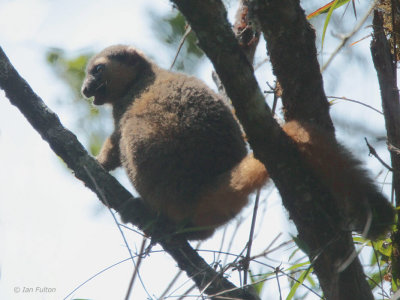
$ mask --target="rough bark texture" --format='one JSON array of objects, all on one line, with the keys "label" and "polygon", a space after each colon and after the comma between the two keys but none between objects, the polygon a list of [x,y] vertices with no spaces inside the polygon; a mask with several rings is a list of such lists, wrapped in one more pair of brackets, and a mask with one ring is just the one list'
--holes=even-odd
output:
[{"label": "rough bark texture", "polygon": [[[315,44],[315,33],[305,16],[304,12],[297,0],[282,1],[278,0],[256,0],[253,8],[258,18],[262,31],[267,42],[267,47],[274,73],[282,87],[282,100],[284,108],[285,117],[287,121],[294,119],[314,123],[332,134],[334,140],[334,128],[329,113],[329,105],[323,87],[323,81],[319,66]],[[360,263],[357,258],[342,272],[328,271],[340,261],[342,257],[355,251],[350,233],[343,233],[336,241],[330,242],[319,237],[318,231],[314,232],[293,218],[297,226],[301,238],[307,242],[311,249],[324,249],[321,257],[315,264],[315,270],[327,299],[374,299],[366,280]],[[288,200],[283,197],[283,203],[293,217]],[[312,213],[318,213],[318,209],[314,209]]]},{"label": "rough bark texture", "polygon": [[[73,133],[63,127],[57,115],[48,108],[40,98],[36,95],[28,84],[17,72],[11,64],[2,49],[0,47],[0,88],[4,90],[7,98],[16,106],[49,145],[56,154],[63,159],[69,168],[73,171],[75,176],[79,179],[98,196],[105,205],[116,210],[126,222],[129,222],[150,234],[156,233],[156,240],[176,261],[179,266],[195,282],[199,289],[210,295],[218,294],[235,299],[259,299],[246,289],[239,289],[208,265],[188,243],[180,237],[173,234],[173,227],[164,220],[162,225],[154,228],[148,226],[157,218],[147,208],[139,198],[135,198],[113,177],[104,170],[93,157],[89,155]],[[159,239],[166,236],[172,237]],[[223,291],[232,290],[229,292]]]},{"label": "rough bark texture", "polygon": [[[221,1],[214,0],[191,1],[187,0],[173,0],[188,21],[198,38],[200,46],[212,62],[234,106],[238,117],[242,124],[255,155],[259,159],[266,165],[282,197],[284,203],[299,232],[299,238],[305,242],[310,250],[309,256],[314,263],[314,267],[325,295],[329,299],[374,299],[357,256],[349,262],[344,271],[339,272],[339,268],[347,257],[355,252],[350,233],[341,232],[338,228],[338,209],[334,206],[330,193],[323,187],[315,176],[305,165],[297,150],[273,119],[254,76],[252,67],[236,41],[230,25],[226,18],[226,11]],[[273,28],[262,28],[267,38],[267,43],[275,43],[270,53],[274,69],[277,73],[279,82],[284,82],[286,91],[284,103],[287,109],[286,118],[310,121],[319,124],[334,135],[334,131],[328,112],[328,106],[323,89],[321,76],[316,58],[315,38],[297,1],[258,1],[258,9],[268,9],[270,14],[274,14]],[[299,39],[299,44],[283,40],[290,32],[298,33],[289,37]],[[267,36],[277,33],[276,37],[270,42]],[[311,81],[311,88],[303,87]],[[286,61],[292,55],[296,60]],[[280,51],[288,51],[285,55],[280,55]],[[279,47],[291,47],[288,49],[279,49]],[[300,85],[295,80],[302,80]]]},{"label": "rough bark texture", "polygon": [[[249,0],[240,0],[238,9],[236,13],[233,31],[238,42],[240,47],[246,56],[249,62],[253,64],[255,52],[258,44],[259,43],[260,33],[255,25],[254,19],[254,15],[251,14],[249,7]],[[227,97],[225,89],[220,80],[217,73],[213,70],[212,76],[214,81],[218,88],[219,93],[221,94],[229,105],[231,104],[229,99]]]},{"label": "rough bark texture", "polygon": [[[389,145],[389,150],[395,148],[400,149],[400,105],[399,94],[396,75],[397,69],[397,63],[394,57],[391,53],[389,41],[386,38],[384,27],[383,13],[375,9],[373,21],[373,38],[371,44],[371,52],[379,83],[386,128],[387,132],[387,141]],[[393,179],[392,184],[394,191],[396,208],[400,206],[400,153],[396,151],[390,150],[393,173]],[[392,274],[395,281],[400,278],[400,257],[399,253],[400,245],[400,232],[398,231],[392,234],[393,247],[394,249],[392,257]],[[400,226],[400,222],[398,219],[397,228]]]},{"label": "rough bark texture", "polygon": [[[383,111],[385,119],[385,123],[388,136],[388,143],[400,150],[400,110],[399,91],[397,86],[396,69],[396,63],[390,49],[390,45],[386,37],[384,30],[382,12],[375,10],[374,12],[373,25],[373,39],[371,43],[371,52],[375,68],[377,73],[381,94]],[[392,150],[391,155],[392,168],[394,169],[393,179],[393,183],[396,199],[396,206],[400,206],[400,154]]]},{"label": "rough bark texture", "polygon": [[253,8],[258,19],[263,33],[267,43],[267,47],[274,73],[276,76],[283,90],[282,98],[286,122],[293,119],[301,121],[313,122],[327,130],[333,133],[334,129],[329,114],[329,104],[324,93],[322,77],[317,59],[317,53],[315,45],[315,33],[311,26],[305,17],[304,13],[297,0],[283,1],[276,0],[270,1],[264,1],[260,0],[253,3]]},{"label": "rough bark texture", "polygon": [[251,11],[250,4],[250,0],[240,0],[239,7],[236,14],[235,21],[233,28],[234,33],[237,39],[242,50],[246,55],[250,63],[253,63],[255,52],[259,41],[260,33],[256,25],[254,18]]}]

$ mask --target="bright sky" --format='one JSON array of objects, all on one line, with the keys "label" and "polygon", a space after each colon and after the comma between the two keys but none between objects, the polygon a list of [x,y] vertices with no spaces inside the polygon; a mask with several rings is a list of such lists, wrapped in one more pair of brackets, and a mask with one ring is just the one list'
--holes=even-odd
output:
[{"label": "bright sky", "polygon": [[[66,170],[48,146],[32,128],[18,110],[12,106],[0,90],[0,246],[0,299],[63,299],[77,286],[99,271],[128,257],[128,253],[116,226],[108,211],[100,208],[98,199]],[[57,102],[63,99],[66,89],[60,81],[54,79],[54,75],[46,64],[44,54],[47,47],[58,47],[71,51],[80,51],[86,49],[99,49],[115,43],[133,44],[157,60],[165,68],[174,58],[168,51],[164,51],[150,27],[148,12],[165,13],[172,9],[169,0],[94,0],[86,1],[14,0],[1,0],[0,5],[0,45],[20,73],[49,106],[58,113],[63,123],[68,126],[71,119]],[[380,109],[379,96],[375,75],[368,60],[364,69],[345,68],[343,72],[325,79],[331,82],[336,81],[337,95],[364,101]],[[132,262],[125,262],[99,276],[71,296],[76,298],[105,299],[123,299],[133,270]],[[166,253],[158,252],[146,258],[141,273],[145,286],[153,298],[157,298],[178,270],[175,263]],[[286,233],[277,244],[287,239],[288,224],[286,214],[282,211],[280,201],[274,194],[262,208],[269,207],[264,217],[261,243],[254,245],[254,254],[264,248],[281,232]],[[372,114],[373,122],[369,122],[371,114],[368,110],[354,104],[340,103],[333,107],[333,114],[364,120],[374,129],[383,127],[383,118]],[[249,216],[247,221],[235,240],[232,252],[239,254],[246,244]],[[201,248],[218,250],[222,236],[221,229],[216,236]],[[132,251],[139,249],[141,240],[137,234],[127,232]],[[137,280],[132,299],[145,299],[146,294]],[[206,63],[199,72],[210,85],[210,64]],[[272,82],[272,77],[258,74],[264,89],[266,80]],[[189,281],[173,295],[179,295],[193,284]],[[277,285],[272,283],[269,295],[277,295]],[[51,292],[36,292],[37,287],[55,289]],[[214,256],[201,253],[210,263]],[[367,49],[368,41],[359,46]],[[280,257],[272,265],[279,266]],[[257,265],[255,272],[261,271],[262,267]],[[349,143],[361,145],[360,141],[353,141]],[[369,161],[369,165],[376,167],[374,162]],[[228,231],[232,234],[234,225]],[[333,89],[328,86],[329,94]],[[344,132],[339,135],[346,137]]]}]

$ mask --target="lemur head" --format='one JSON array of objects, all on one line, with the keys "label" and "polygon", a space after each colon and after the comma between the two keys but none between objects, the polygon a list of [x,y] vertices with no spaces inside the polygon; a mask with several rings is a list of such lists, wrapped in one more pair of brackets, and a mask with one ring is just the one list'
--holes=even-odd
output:
[{"label": "lemur head", "polygon": [[151,68],[149,61],[139,52],[132,47],[123,45],[114,45],[106,48],[98,54],[93,57],[89,62],[86,71],[86,76],[81,89],[82,94],[88,98],[94,96],[94,104],[99,105],[106,103],[114,103],[123,96],[131,89],[135,82],[141,80],[141,75],[148,74]]}]

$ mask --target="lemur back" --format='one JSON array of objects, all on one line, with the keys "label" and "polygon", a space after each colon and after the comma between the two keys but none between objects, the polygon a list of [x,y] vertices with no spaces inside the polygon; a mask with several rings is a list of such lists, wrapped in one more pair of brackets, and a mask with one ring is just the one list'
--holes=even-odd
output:
[{"label": "lemur back", "polygon": [[[88,74],[105,64],[104,70],[99,70],[107,79],[99,79],[96,74],[88,75],[83,88],[84,96],[95,96],[95,104],[111,103],[113,107],[115,130],[112,136],[106,141],[98,158],[99,162],[108,169],[112,169],[122,164],[136,189],[144,200],[153,209],[178,224],[188,227],[194,227],[188,239],[202,239],[211,235],[216,227],[232,219],[247,203],[249,194],[264,185],[268,177],[264,165],[247,153],[241,130],[231,111],[220,97],[199,80],[193,77],[164,70],[151,63],[135,50],[125,46],[115,46],[106,49],[101,53],[93,58],[88,68]],[[124,76],[127,87],[115,81]],[[118,78],[114,78],[115,70],[119,70]]]},{"label": "lemur back", "polygon": [[[120,145],[122,162],[139,194],[153,206],[163,212],[167,212],[168,217],[176,221],[181,221],[194,212],[188,213],[195,208],[193,204],[197,201],[201,190],[215,182],[217,176],[232,169],[236,165],[246,156],[246,148],[238,125],[226,105],[210,90],[197,79],[183,75],[160,70],[153,84],[134,101],[120,121],[121,135]],[[172,202],[176,204],[175,211],[168,211]]]}]

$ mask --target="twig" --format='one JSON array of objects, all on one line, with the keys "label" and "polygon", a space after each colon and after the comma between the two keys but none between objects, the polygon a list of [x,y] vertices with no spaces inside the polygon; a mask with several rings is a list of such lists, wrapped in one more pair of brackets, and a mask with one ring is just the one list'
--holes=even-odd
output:
[{"label": "twig", "polygon": [[279,83],[276,80],[275,85],[275,87],[272,87],[269,83],[268,81],[267,84],[271,90],[274,96],[273,103],[271,111],[272,111],[272,115],[275,116],[276,106],[277,106],[278,94],[277,90],[278,88]]},{"label": "twig", "polygon": [[[235,234],[239,228],[243,223],[243,221],[241,217],[239,217],[236,222],[236,225],[233,231],[232,237],[227,248],[226,253],[229,253],[233,245]],[[223,265],[227,265],[226,264],[228,257],[226,254],[223,264]]]},{"label": "twig", "polygon": [[[86,166],[83,166],[96,189],[99,193],[101,197],[101,199],[106,205],[115,222],[116,223],[124,242],[128,250],[134,266],[134,275],[138,274],[139,279],[142,285],[144,290],[149,298],[150,299],[152,298],[147,290],[141,277],[139,273],[138,272],[138,264],[135,263],[132,253],[124,233],[122,230],[121,226],[119,226],[119,223],[115,216],[110,207],[110,205],[103,191],[98,185],[95,179],[91,173]],[[129,295],[130,291],[130,287],[127,294],[126,299],[127,300],[128,300]],[[139,256],[138,262],[139,264],[141,260],[141,256]],[[146,239],[144,237],[143,239],[143,243],[144,243]],[[135,276],[131,278],[134,280]]]},{"label": "twig", "polygon": [[191,32],[191,28],[188,24],[185,32],[181,39],[180,43],[177,50],[176,54],[172,63],[170,67],[170,69],[171,71],[176,61],[186,39],[190,33]]},{"label": "twig", "polygon": [[[383,280],[381,267],[380,262],[378,256],[377,250],[375,248],[374,243],[375,242],[371,241],[372,248],[374,253],[375,258],[377,262],[379,274],[381,283],[383,283]],[[385,292],[383,288],[383,285],[381,284],[382,296]],[[378,284],[377,286],[379,286]]]},{"label": "twig", "polygon": [[[143,257],[145,246],[147,239],[146,237],[143,237],[141,246],[136,264],[134,270],[126,295],[125,300],[129,300],[130,295],[135,281],[137,274],[140,280],[139,270]],[[146,292],[150,298],[151,299],[152,297]]]},{"label": "twig", "polygon": [[[294,281],[298,282],[302,286],[317,296],[321,299],[326,299],[320,295],[319,295],[309,287],[303,283],[300,282],[295,278],[288,273],[284,272],[281,268],[279,271],[282,275],[287,277]],[[277,268],[273,266],[261,261],[253,259],[256,257],[258,257],[262,255],[258,255],[253,257],[252,258],[251,260],[260,265],[265,266],[271,269],[273,274],[276,269]],[[271,252],[278,249],[284,245],[294,242],[291,240],[281,244],[281,245],[270,250],[270,252]],[[250,285],[253,285],[267,280],[269,279],[262,279],[260,280],[255,281]],[[215,250],[199,250],[202,252],[215,252]],[[237,256],[237,254],[234,254],[225,252],[224,254],[232,256]],[[247,285],[248,286],[251,284]]]},{"label": "twig", "polygon": [[146,235],[141,232],[131,227],[126,225],[119,222],[118,224],[119,226],[131,231],[134,232],[139,235],[143,237],[146,237],[144,236]]},{"label": "twig", "polygon": [[354,28],[351,32],[342,37],[341,43],[338,46],[331,55],[327,61],[321,68],[321,72],[324,72],[336,56],[345,45],[350,38],[358,32],[363,25],[367,20],[369,16],[372,12],[377,4],[379,0],[374,0],[373,4],[371,6],[367,12],[357,25]]},{"label": "twig", "polygon": [[356,103],[371,109],[380,114],[383,115],[383,113],[377,109],[369,105],[357,100],[350,99],[346,97],[327,96],[327,98],[333,99],[337,99],[344,100],[350,102]]},{"label": "twig", "polygon": [[283,233],[279,233],[274,239],[268,246],[265,250],[258,254],[251,257],[251,260],[253,260],[260,257],[264,257],[268,254],[273,252],[283,247],[292,243],[293,243],[293,240],[289,240],[285,242],[282,243],[274,248],[270,249],[271,247],[275,242],[282,234]]},{"label": "twig", "polygon": [[268,62],[269,60],[269,58],[267,57],[265,58],[256,64],[255,63],[254,70],[256,71],[264,64]]},{"label": "twig", "polygon": [[[220,259],[222,249],[224,245],[225,237],[226,239],[227,229],[229,227],[225,227],[223,231],[223,233],[219,249],[219,252],[217,258],[216,257],[215,261],[219,261]],[[232,238],[233,240],[234,235]]]},{"label": "twig", "polygon": [[255,201],[254,206],[252,220],[249,236],[249,238],[247,244],[247,251],[246,256],[244,260],[244,266],[243,270],[244,276],[243,282],[245,286],[247,283],[247,277],[250,261],[250,257],[253,240],[254,231],[257,213],[258,211],[258,207],[260,195],[260,189],[258,189],[257,192]]},{"label": "twig", "polygon": [[376,158],[377,158],[380,163],[386,168],[390,171],[392,172],[394,171],[392,167],[391,167],[383,161],[377,153],[375,149],[370,145],[366,137],[365,136],[365,140],[370,153],[370,155],[372,155]]},{"label": "twig", "polygon": [[182,296],[181,296],[176,300],[181,300],[185,299],[190,292],[194,289],[195,289],[196,285],[192,285],[191,287],[184,292]]},{"label": "twig", "polygon": [[279,295],[279,299],[282,300],[282,296],[280,284],[278,274],[281,271],[280,268],[281,265],[279,265],[274,271],[278,286]]},{"label": "twig", "polygon": [[[368,241],[361,245],[359,250],[354,249],[347,257],[346,259],[337,266],[337,271],[338,273],[342,272],[349,267],[349,266],[354,260],[362,250],[368,243]],[[367,226],[366,224],[366,231],[368,230],[370,226]]]},{"label": "twig", "polygon": [[63,300],[66,300],[71,296],[79,289],[87,283],[89,282],[101,274],[114,267],[124,262],[132,260],[132,258],[130,257],[123,260],[113,264],[107,267],[96,273],[87,279],[72,290],[69,294],[65,296]]},{"label": "twig", "polygon": [[[281,269],[279,269],[279,272],[283,275],[281,276],[285,276],[294,281],[298,283],[303,287],[318,297],[319,299],[323,300],[327,299],[317,293],[311,288],[309,287],[305,284],[301,282],[290,274],[285,272]],[[257,261],[259,264],[264,265],[270,268],[272,268],[272,273],[275,273],[276,268],[273,267],[261,262]],[[256,281],[252,284],[258,284],[256,283],[262,282],[267,280],[269,279],[261,279],[263,280]],[[292,274],[296,273],[297,272],[292,272]],[[308,269],[310,269],[309,267]]]},{"label": "twig", "polygon": [[175,283],[182,273],[182,270],[179,270],[175,276],[170,282],[166,289],[164,291],[160,296],[159,299],[163,299],[166,295],[171,289]]}]

